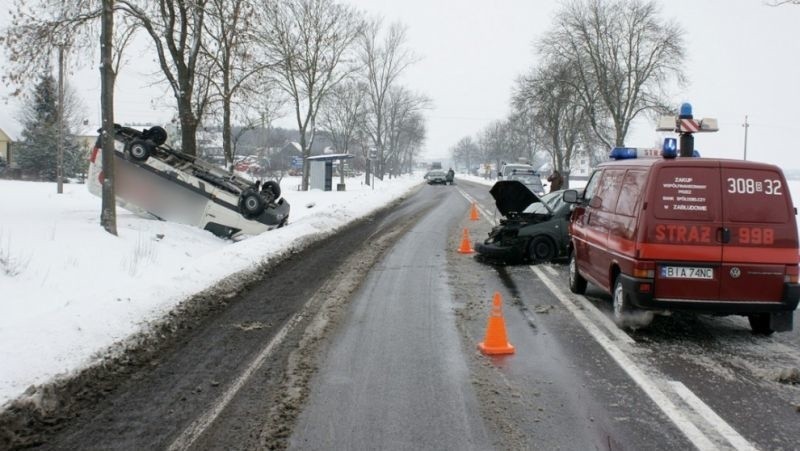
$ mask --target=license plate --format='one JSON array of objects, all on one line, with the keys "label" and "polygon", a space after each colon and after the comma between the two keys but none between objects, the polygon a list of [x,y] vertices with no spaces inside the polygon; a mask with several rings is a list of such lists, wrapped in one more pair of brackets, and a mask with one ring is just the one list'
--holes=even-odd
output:
[{"label": "license plate", "polygon": [[663,266],[661,268],[661,277],[664,278],[698,279],[704,279],[709,280],[714,278],[713,272],[713,268],[703,267],[664,266]]}]

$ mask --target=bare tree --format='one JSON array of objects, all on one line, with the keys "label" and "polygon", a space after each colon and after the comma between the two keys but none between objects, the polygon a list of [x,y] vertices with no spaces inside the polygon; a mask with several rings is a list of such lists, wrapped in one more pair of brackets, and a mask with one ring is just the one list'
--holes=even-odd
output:
[{"label": "bare tree", "polygon": [[[230,168],[233,162],[235,137],[232,131],[234,102],[253,98],[257,87],[250,85],[264,67],[256,60],[254,28],[256,24],[254,17],[254,6],[250,0],[209,0],[205,28],[206,37],[203,42],[203,48],[213,70],[208,76],[215,95],[221,105],[223,150],[226,165]],[[251,125],[255,127],[255,121],[250,121]],[[242,127],[245,132],[249,127]]]},{"label": "bare tree", "polygon": [[505,162],[511,159],[508,151],[509,143],[509,129],[507,121],[499,120],[491,123],[484,128],[479,134],[478,143],[485,160],[495,162],[497,169]]},{"label": "bare tree", "polygon": [[529,113],[534,119],[537,132],[542,138],[542,145],[549,155],[554,169],[567,176],[570,172],[572,158],[574,153],[581,145],[586,143],[586,138],[590,131],[590,114],[577,91],[572,88],[573,84],[565,81],[575,76],[576,71],[567,63],[554,63],[537,69],[530,75],[519,79],[512,99],[516,111]]},{"label": "bare tree", "polygon": [[398,175],[402,172],[403,166],[410,158],[408,154],[418,149],[424,139],[424,120],[421,115],[421,111],[429,107],[430,101],[427,97],[412,92],[401,86],[393,86],[388,92],[385,102],[386,110],[384,114],[386,125],[386,139],[384,153],[385,170],[391,175]]},{"label": "bare tree", "polygon": [[11,23],[0,40],[7,50],[8,60],[4,70],[3,81],[17,88],[11,96],[24,95],[24,86],[44,73],[51,71],[53,51],[61,47],[70,47],[75,54],[91,53],[97,41],[95,25],[103,12],[101,2],[97,0],[69,0],[61,2],[20,0],[15,0],[11,12]]},{"label": "bare tree", "polygon": [[337,84],[356,69],[347,59],[362,25],[360,17],[352,7],[336,3],[332,0],[300,0],[291,2],[277,1],[264,2],[260,18],[264,28],[258,39],[265,52],[267,61],[273,69],[274,80],[280,88],[286,92],[293,104],[304,160],[304,166],[301,189],[308,190],[309,164],[307,158],[311,155],[317,116],[322,101]]},{"label": "bare tree", "polygon": [[[623,145],[631,123],[642,112],[662,112],[667,104],[665,92],[673,82],[684,83],[681,69],[685,54],[681,28],[676,22],[661,19],[658,5],[652,0],[570,0],[557,15],[554,27],[539,44],[540,51],[552,61],[566,61],[576,70],[577,82],[573,87],[581,94],[582,100],[591,113],[590,122],[598,137],[609,147]],[[613,126],[613,143],[607,138],[604,120],[608,116]]]},{"label": "bare tree", "polygon": [[365,123],[365,86],[352,80],[336,86],[324,103],[324,107],[321,112],[320,124],[322,128],[328,132],[337,151],[348,154],[351,144],[356,140],[357,129]]},{"label": "bare tree", "polygon": [[181,146],[183,152],[193,155],[197,154],[196,132],[208,101],[209,79],[205,76],[198,84],[198,72],[211,71],[211,66],[200,62],[202,55],[203,30],[208,0],[116,0],[116,9],[135,19],[150,37],[155,48],[158,62],[162,72],[172,90],[176,102],[181,132]]},{"label": "bare tree", "polygon": [[[383,164],[385,160],[384,146],[386,138],[385,107],[386,98],[390,89],[395,83],[403,71],[417,60],[411,51],[405,47],[406,42],[406,27],[398,23],[392,24],[381,41],[382,19],[375,19],[365,26],[359,40],[359,49],[361,61],[365,68],[365,76],[368,88],[370,107],[369,126],[368,131],[377,152],[379,176],[383,176]],[[365,176],[368,184],[371,169],[369,165]]]},{"label": "bare tree", "polygon": [[463,163],[467,168],[467,172],[471,174],[473,165],[479,161],[479,147],[471,137],[467,136],[460,139],[452,149],[452,157],[454,161]]}]

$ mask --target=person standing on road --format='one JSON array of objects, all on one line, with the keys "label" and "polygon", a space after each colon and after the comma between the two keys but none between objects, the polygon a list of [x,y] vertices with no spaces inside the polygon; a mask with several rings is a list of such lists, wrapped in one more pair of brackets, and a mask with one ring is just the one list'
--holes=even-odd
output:
[{"label": "person standing on road", "polygon": [[451,168],[450,167],[446,175],[446,183],[452,185],[454,180],[454,170]]},{"label": "person standing on road", "polygon": [[558,170],[554,170],[546,180],[551,183],[550,192],[558,191],[562,188],[563,182],[563,178]]}]

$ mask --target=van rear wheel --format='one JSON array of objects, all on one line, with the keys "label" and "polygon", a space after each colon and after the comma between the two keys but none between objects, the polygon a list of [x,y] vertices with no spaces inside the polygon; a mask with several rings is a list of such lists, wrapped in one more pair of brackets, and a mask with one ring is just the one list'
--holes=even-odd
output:
[{"label": "van rear wheel", "polygon": [[629,328],[634,330],[646,327],[651,323],[654,317],[653,312],[639,309],[632,305],[628,295],[625,291],[620,277],[617,277],[612,295],[613,297],[613,314],[615,323],[621,328]]},{"label": "van rear wheel", "polygon": [[748,319],[753,333],[760,335],[771,335],[774,331],[770,326],[770,315],[767,313],[756,313],[748,315]]},{"label": "van rear wheel", "polygon": [[578,270],[577,265],[575,251],[573,250],[570,255],[569,270],[569,283],[570,291],[577,294],[584,294],[587,287],[587,283],[586,279],[581,276]]}]

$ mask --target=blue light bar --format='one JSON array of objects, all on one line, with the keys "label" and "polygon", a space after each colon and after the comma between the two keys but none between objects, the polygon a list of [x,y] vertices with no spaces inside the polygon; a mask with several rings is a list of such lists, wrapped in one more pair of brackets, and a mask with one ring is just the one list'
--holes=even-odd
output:
[{"label": "blue light bar", "polygon": [[609,156],[610,159],[619,160],[626,159],[630,159],[637,158],[637,148],[618,147],[614,147]]}]

